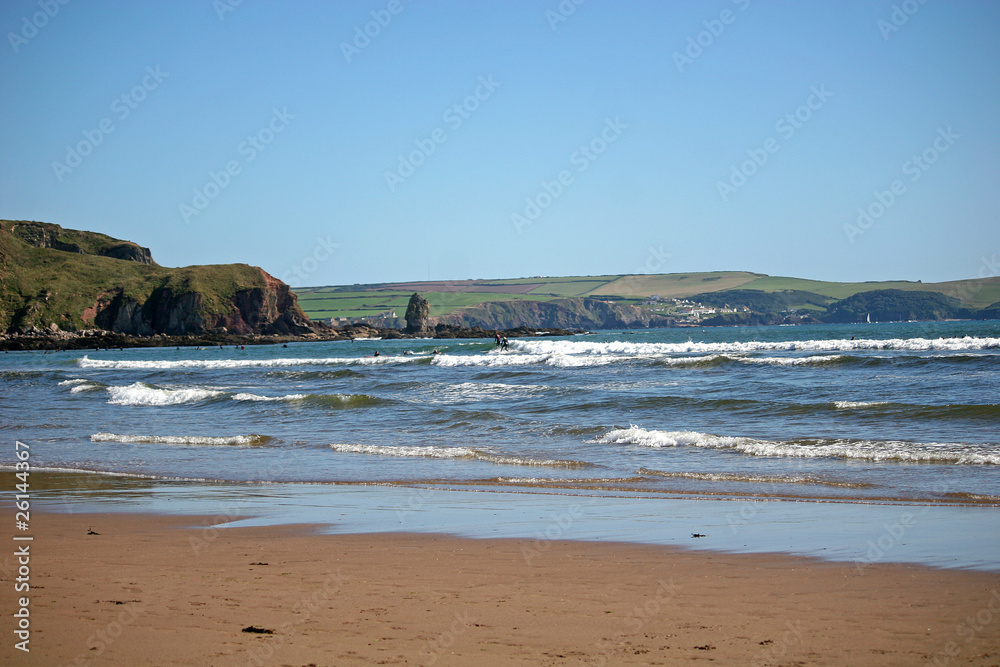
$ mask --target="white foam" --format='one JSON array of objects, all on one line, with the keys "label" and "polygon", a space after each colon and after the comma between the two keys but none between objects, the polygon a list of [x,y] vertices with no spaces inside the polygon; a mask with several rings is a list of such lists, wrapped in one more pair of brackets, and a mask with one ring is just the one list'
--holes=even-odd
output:
[{"label": "white foam", "polygon": [[223,391],[203,388],[163,389],[140,382],[125,386],[110,386],[106,388],[110,396],[109,403],[117,405],[140,406],[164,406],[198,402],[221,395]]},{"label": "white foam", "polygon": [[445,367],[478,366],[487,367],[496,367],[537,364],[543,363],[546,359],[540,355],[524,354],[492,354],[470,355],[452,355],[443,354],[434,356],[432,364]]},{"label": "white foam", "polygon": [[554,354],[573,355],[637,355],[641,356],[691,354],[699,355],[777,351],[824,352],[844,352],[868,350],[950,351],[996,349],[1000,347],[1000,338],[987,338],[966,337],[962,338],[860,339],[856,340],[842,339],[794,341],[759,341],[733,342],[635,343],[619,341],[598,342],[555,340],[513,339],[510,344],[517,352],[538,355]]},{"label": "white foam", "polygon": [[621,360],[611,357],[589,357],[571,356],[560,354],[518,354],[506,353],[500,354],[488,353],[476,355],[437,355],[432,359],[433,364],[445,367],[461,367],[465,366],[484,367],[501,367],[535,365],[545,365],[564,368],[606,365]]},{"label": "white foam", "polygon": [[281,396],[265,396],[242,392],[232,396],[232,400],[237,401],[268,402],[294,401],[306,399],[309,394],[292,394]]},{"label": "white foam", "polygon": [[744,437],[722,436],[692,431],[668,431],[646,430],[634,425],[626,429],[614,429],[592,442],[603,444],[625,444],[656,448],[686,446],[714,449],[729,449],[756,456],[793,457],[807,458],[830,457],[879,461],[926,462],[969,464],[1000,464],[1000,453],[982,453],[981,448],[960,443],[917,443],[901,441],[841,440],[770,441]]},{"label": "white foam", "polygon": [[419,357],[381,355],[377,357],[286,358],[270,359],[211,359],[159,360],[96,360],[85,355],[76,361],[81,368],[104,369],[166,370],[177,369],[227,369],[250,368],[274,368],[316,365],[374,365],[411,363],[419,360]]},{"label": "white foam", "polygon": [[250,446],[264,444],[270,440],[270,436],[250,435],[244,435],[217,437],[195,436],[166,436],[144,435],[125,435],[101,432],[90,436],[91,442],[108,442],[152,444],[186,445],[209,446]]},{"label": "white foam", "polygon": [[339,452],[401,457],[455,458],[473,458],[476,453],[475,449],[462,447],[416,446],[395,446],[348,444],[330,444],[331,448]]},{"label": "white foam", "polygon": [[58,386],[70,386],[70,393],[75,394],[103,389],[105,385],[90,380],[79,378],[67,380],[57,382]]},{"label": "white foam", "polygon": [[339,452],[399,457],[421,457],[445,459],[471,459],[501,465],[559,467],[577,468],[590,466],[584,462],[549,459],[538,459],[509,455],[497,454],[472,448],[462,447],[418,446],[399,446],[348,444],[330,444],[331,448]]},{"label": "white foam", "polygon": [[485,383],[467,382],[453,385],[432,385],[431,397],[420,397],[421,401],[433,403],[457,403],[471,401],[479,401],[501,399],[508,399],[521,395],[532,395],[546,390],[547,387],[540,385],[517,385],[501,383]]},{"label": "white foam", "polygon": [[838,409],[861,409],[889,404],[889,401],[874,401],[870,402],[858,401],[835,401],[834,406]]},{"label": "white foam", "polygon": [[849,358],[845,355],[813,355],[806,357],[739,357],[737,360],[743,363],[776,365],[783,366],[790,366],[822,364]]}]

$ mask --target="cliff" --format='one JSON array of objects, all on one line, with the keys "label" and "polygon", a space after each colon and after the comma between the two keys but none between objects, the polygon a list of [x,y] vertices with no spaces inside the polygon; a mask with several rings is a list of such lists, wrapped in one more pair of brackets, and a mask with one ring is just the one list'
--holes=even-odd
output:
[{"label": "cliff", "polygon": [[524,326],[539,328],[581,329],[613,329],[659,327],[672,326],[674,319],[632,305],[608,303],[602,300],[583,298],[568,298],[549,301],[522,300],[490,302],[462,308],[436,319],[438,323],[488,329],[509,329]]},{"label": "cliff", "polygon": [[288,334],[312,332],[312,325],[287,285],[258,268],[242,264],[166,268],[154,264],[149,249],[101,234],[67,229],[47,223],[0,220],[0,332],[74,331],[100,329],[124,334],[146,336],[156,334],[181,335],[225,330],[236,334]]},{"label": "cliff", "polygon": [[977,311],[964,307],[958,299],[938,292],[910,292],[892,289],[862,292],[834,303],[822,319],[827,322],[836,323],[864,322],[870,317],[872,321],[884,322],[891,321],[956,319],[966,319],[972,317],[988,319]]},{"label": "cliff", "polygon": [[3,231],[8,231],[26,244],[38,248],[49,248],[66,252],[103,256],[137,262],[150,265],[154,263],[149,249],[129,241],[122,241],[100,233],[65,229],[55,224],[30,221],[2,221]]}]

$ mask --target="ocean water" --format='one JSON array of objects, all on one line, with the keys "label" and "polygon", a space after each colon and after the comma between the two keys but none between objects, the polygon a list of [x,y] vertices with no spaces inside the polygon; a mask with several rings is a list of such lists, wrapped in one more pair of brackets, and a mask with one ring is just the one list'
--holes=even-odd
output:
[{"label": "ocean water", "polygon": [[[380,340],[218,348],[144,349],[0,353],[0,428],[6,440],[29,442],[35,472],[210,484],[305,483],[312,489],[372,485],[453,492],[498,491],[525,503],[540,495],[641,499],[655,512],[669,513],[669,500],[777,500],[860,505],[985,508],[993,517],[1000,501],[1000,322],[944,322],[623,331],[574,336],[513,339],[503,353],[489,340]],[[15,463],[13,446],[0,449],[0,467],[10,470]]]},{"label": "ocean water", "polygon": [[889,561],[1000,571],[1000,322],[995,321],[627,331],[512,340],[504,353],[489,340],[380,340],[259,346],[0,354],[0,486],[14,491],[15,441],[30,446],[32,510],[165,512],[197,515],[213,526],[311,523],[328,532],[416,531],[479,537],[526,537],[525,567],[555,539],[629,541],[736,552],[782,552],[856,563],[860,574],[871,563]]}]

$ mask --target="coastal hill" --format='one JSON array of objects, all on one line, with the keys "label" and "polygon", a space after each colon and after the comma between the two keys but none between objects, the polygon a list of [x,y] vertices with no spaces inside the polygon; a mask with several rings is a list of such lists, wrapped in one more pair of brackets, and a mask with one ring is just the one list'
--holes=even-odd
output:
[{"label": "coastal hill", "polygon": [[861,282],[827,282],[738,271],[675,274],[644,274],[367,284],[295,288],[304,311],[314,320],[329,320],[335,323],[365,321],[377,326],[397,326],[411,293],[420,292],[430,303],[430,323],[498,330],[520,326],[594,329],[698,325],[702,326],[725,325],[954,319],[997,319],[1000,308],[1000,276],[936,283],[905,281]]},{"label": "coastal hill", "polygon": [[97,233],[65,229],[58,225],[39,222],[0,220],[0,333],[46,333],[94,329],[141,336],[158,334],[179,335],[212,332],[238,334],[295,334],[311,332],[313,325],[297,304],[296,296],[287,285],[258,268],[242,264],[194,266],[170,269],[156,265],[148,248]]},{"label": "coastal hill", "polygon": [[[101,332],[130,337],[171,336],[283,336],[316,339],[406,335],[477,336],[493,330],[565,330],[953,319],[1000,319],[1000,276],[938,283],[902,281],[851,283],[824,282],[738,271],[676,274],[650,274],[400,283],[297,288],[298,294],[262,269],[244,264],[191,266],[176,268],[159,267],[148,248],[99,233],[66,229],[51,223],[0,220],[0,336],[61,336]],[[413,298],[420,307],[407,321],[404,315]]]}]

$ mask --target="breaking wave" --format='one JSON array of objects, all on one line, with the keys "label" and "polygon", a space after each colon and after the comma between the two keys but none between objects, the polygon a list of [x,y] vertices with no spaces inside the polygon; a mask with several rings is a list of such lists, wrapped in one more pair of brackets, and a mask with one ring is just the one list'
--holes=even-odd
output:
[{"label": "breaking wave", "polygon": [[232,400],[243,402],[257,402],[270,403],[274,402],[293,403],[306,403],[336,408],[345,407],[358,407],[382,402],[382,400],[372,396],[361,394],[304,394],[300,393],[277,396],[266,396],[243,392],[232,395]]},{"label": "breaking wave", "polygon": [[220,437],[192,436],[125,435],[102,432],[90,436],[91,442],[109,442],[147,444],[157,444],[203,446],[233,446],[244,447],[265,445],[273,439],[269,436],[252,434]]},{"label": "breaking wave", "polygon": [[833,405],[839,410],[862,409],[881,406],[889,405],[889,401],[875,401],[871,402],[857,401],[835,401]]},{"label": "breaking wave", "polygon": [[548,467],[575,468],[590,467],[588,463],[570,460],[540,459],[510,455],[497,454],[479,449],[464,447],[422,446],[397,446],[350,444],[331,444],[330,447],[335,451],[345,453],[356,453],[380,456],[403,457],[422,457],[440,459],[458,459],[477,460],[499,465],[540,466]]},{"label": "breaking wave", "polygon": [[691,354],[698,355],[778,351],[795,352],[843,352],[876,350],[943,351],[958,351],[1000,349],[1000,338],[990,337],[964,337],[960,338],[861,339],[857,340],[841,339],[793,341],[758,341],[736,342],[635,343],[618,341],[602,342],[514,339],[510,344],[517,352],[538,355],[554,354],[569,355],[625,355],[638,356]]},{"label": "breaking wave", "polygon": [[1000,454],[995,447],[957,443],[917,443],[900,441],[848,440],[817,439],[792,441],[771,441],[745,437],[723,436],[692,431],[669,431],[647,430],[633,425],[626,429],[614,429],[592,442],[600,444],[623,444],[657,448],[687,446],[711,449],[728,449],[755,456],[814,458],[829,457],[875,461],[1000,465]]},{"label": "breaking wave", "polygon": [[224,391],[202,388],[162,389],[142,382],[137,382],[126,386],[110,386],[106,388],[110,396],[109,403],[116,405],[139,406],[162,406],[201,402],[210,399],[223,395]]},{"label": "breaking wave", "polygon": [[102,389],[106,387],[104,384],[97,382],[81,378],[75,378],[73,379],[61,381],[57,383],[60,386],[71,386],[70,393],[79,393],[98,390]]},{"label": "breaking wave", "polygon": [[236,359],[200,360],[196,359],[176,360],[105,360],[91,359],[85,355],[76,361],[81,368],[100,369],[165,370],[182,369],[228,369],[251,368],[276,368],[300,366],[312,366],[377,365],[425,362],[431,357],[417,355],[397,356],[383,355],[376,357],[285,358],[271,359]]}]

